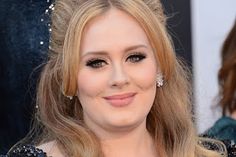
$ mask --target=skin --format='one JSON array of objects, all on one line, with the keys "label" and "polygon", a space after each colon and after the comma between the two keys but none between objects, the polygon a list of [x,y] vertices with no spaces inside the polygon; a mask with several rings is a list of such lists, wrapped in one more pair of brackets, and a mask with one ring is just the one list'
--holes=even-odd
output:
[{"label": "skin", "polygon": [[232,118],[236,120],[236,111],[235,111],[231,114],[231,118]]},{"label": "skin", "polygon": [[50,141],[52,142],[45,143],[41,145],[40,145],[36,147],[42,150],[47,153],[47,156],[52,157],[65,157],[58,147],[57,146],[56,142],[54,141]]},{"label": "skin", "polygon": [[[148,39],[144,31],[135,19],[123,12],[113,8],[103,15],[95,18],[87,24],[83,33],[80,54],[81,57],[78,75],[78,97],[82,105],[85,123],[101,140],[104,152],[106,156],[154,156],[155,152],[153,146],[153,142],[146,128],[146,118],[152,106],[155,97],[156,89],[157,64],[155,59],[154,54]],[[123,100],[119,100],[121,96]]]}]

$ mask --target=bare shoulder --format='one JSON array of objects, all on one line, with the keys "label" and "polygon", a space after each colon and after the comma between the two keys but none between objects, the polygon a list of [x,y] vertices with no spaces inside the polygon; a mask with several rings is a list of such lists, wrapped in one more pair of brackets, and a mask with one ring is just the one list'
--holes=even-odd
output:
[{"label": "bare shoulder", "polygon": [[65,157],[58,147],[56,141],[52,141],[45,143],[38,146],[36,147],[42,150],[46,153],[48,157]]}]

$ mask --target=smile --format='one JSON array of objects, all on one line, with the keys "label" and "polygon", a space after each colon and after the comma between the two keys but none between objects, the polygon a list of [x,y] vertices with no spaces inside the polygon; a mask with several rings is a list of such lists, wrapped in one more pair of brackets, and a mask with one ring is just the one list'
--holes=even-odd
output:
[{"label": "smile", "polygon": [[104,97],[105,100],[111,105],[115,107],[123,107],[128,105],[131,104],[136,94],[137,93],[124,93],[126,94],[121,94],[115,95]]}]

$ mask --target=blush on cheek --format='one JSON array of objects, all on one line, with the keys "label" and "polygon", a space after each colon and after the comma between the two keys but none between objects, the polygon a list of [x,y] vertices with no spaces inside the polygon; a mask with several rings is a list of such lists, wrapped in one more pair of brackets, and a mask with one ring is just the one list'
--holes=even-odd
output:
[{"label": "blush on cheek", "polygon": [[156,82],[154,77],[152,76],[148,76],[150,77],[147,76],[145,77],[144,77],[141,79],[139,84],[140,88],[145,89],[149,89],[154,87],[155,85],[156,87]]},{"label": "blush on cheek", "polygon": [[85,95],[92,97],[99,95],[106,86],[106,82],[102,76],[101,75],[97,76],[98,75],[87,73],[89,72],[83,73],[81,72],[78,77],[78,94],[83,93]]},{"label": "blush on cheek", "polygon": [[153,66],[149,66],[147,67],[140,68],[136,70],[133,70],[132,73],[132,78],[141,89],[146,89],[153,88],[153,86],[156,86],[156,68]]}]

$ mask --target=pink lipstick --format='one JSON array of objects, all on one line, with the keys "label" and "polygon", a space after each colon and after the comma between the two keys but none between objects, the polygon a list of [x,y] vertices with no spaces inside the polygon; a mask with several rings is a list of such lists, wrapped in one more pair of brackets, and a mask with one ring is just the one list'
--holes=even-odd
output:
[{"label": "pink lipstick", "polygon": [[121,94],[113,95],[105,97],[104,98],[108,103],[115,107],[123,107],[129,105],[133,100],[136,94],[137,93],[124,93],[126,94]]}]

